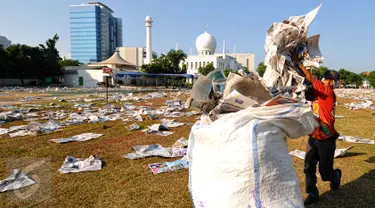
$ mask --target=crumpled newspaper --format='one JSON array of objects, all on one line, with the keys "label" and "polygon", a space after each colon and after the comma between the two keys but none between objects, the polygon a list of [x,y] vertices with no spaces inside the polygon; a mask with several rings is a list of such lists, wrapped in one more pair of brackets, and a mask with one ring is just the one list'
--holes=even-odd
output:
[{"label": "crumpled newspaper", "polygon": [[102,167],[102,161],[94,156],[90,156],[89,158],[84,159],[76,158],[71,156],[67,156],[62,166],[59,170],[59,172],[64,173],[72,173],[90,171],[96,171],[101,169]]},{"label": "crumpled newspaper", "polygon": [[133,159],[137,159],[154,156],[166,157],[168,158],[177,157],[181,157],[185,155],[187,151],[186,147],[188,142],[187,141],[184,137],[183,137],[178,140],[175,143],[172,147],[173,148],[166,148],[162,146],[159,144],[155,144],[143,145],[133,146],[133,148],[135,152],[123,155],[124,158]]},{"label": "crumpled newspaper", "polygon": [[169,128],[174,128],[179,127],[184,125],[184,123],[180,122],[176,122],[175,120],[163,119],[161,121],[161,125],[165,126]]},{"label": "crumpled newspaper", "polygon": [[320,36],[317,35],[307,38],[308,27],[313,21],[321,6],[321,5],[310,12],[302,16],[291,16],[288,21],[274,23],[268,31],[267,34],[265,44],[265,50],[266,54],[264,63],[267,67],[266,71],[263,77],[268,87],[277,88],[287,86],[294,86],[298,85],[302,87],[302,85],[304,78],[299,75],[299,70],[297,70],[291,58],[293,52],[298,52],[299,55],[305,57],[303,62],[304,66],[309,67],[313,66],[318,68],[323,59],[319,47],[319,42]]},{"label": "crumpled newspaper", "polygon": [[30,186],[36,183],[36,182],[31,179],[23,173],[18,169],[14,169],[12,174],[8,177],[5,179],[0,181],[0,192],[15,190],[29,186]]},{"label": "crumpled newspaper", "polygon": [[154,124],[150,126],[143,130],[141,131],[148,134],[152,134],[162,136],[168,136],[173,134],[174,132],[169,131],[169,128],[166,126],[162,124]]}]

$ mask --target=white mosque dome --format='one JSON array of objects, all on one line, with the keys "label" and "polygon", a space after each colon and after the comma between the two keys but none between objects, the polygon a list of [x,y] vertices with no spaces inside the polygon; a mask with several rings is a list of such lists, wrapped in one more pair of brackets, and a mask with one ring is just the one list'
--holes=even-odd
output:
[{"label": "white mosque dome", "polygon": [[204,33],[198,36],[196,40],[196,47],[198,51],[199,54],[212,54],[215,52],[217,43],[215,37],[210,34],[206,32],[204,32]]},{"label": "white mosque dome", "polygon": [[145,21],[148,22],[152,22],[152,20],[151,16],[146,16]]}]

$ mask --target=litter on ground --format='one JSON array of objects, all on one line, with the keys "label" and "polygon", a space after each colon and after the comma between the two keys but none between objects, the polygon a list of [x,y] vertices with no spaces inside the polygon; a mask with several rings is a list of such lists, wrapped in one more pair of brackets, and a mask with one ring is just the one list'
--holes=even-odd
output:
[{"label": "litter on ground", "polygon": [[18,169],[14,169],[12,174],[8,177],[5,179],[0,181],[0,192],[10,191],[15,190],[26,187],[30,186],[36,183],[36,182],[31,179],[23,173]]},{"label": "litter on ground", "polygon": [[59,170],[59,172],[66,174],[67,173],[73,173],[89,171],[94,171],[101,170],[102,166],[102,161],[94,156],[90,156],[89,158],[84,159],[76,158],[71,156],[67,156],[64,161],[62,166]]},{"label": "litter on ground", "polygon": [[339,140],[341,140],[352,143],[367,144],[375,144],[375,141],[370,139],[365,139],[357,137],[351,136],[340,135],[338,139]]},{"label": "litter on ground", "polygon": [[[349,146],[349,147],[342,149],[336,149],[334,155],[335,159],[337,157],[341,157],[345,155],[348,151],[349,150],[352,148],[353,148],[353,146]],[[305,158],[306,152],[298,150],[294,150],[294,151],[289,152],[289,155],[291,155],[304,160]]]},{"label": "litter on ground", "polygon": [[187,142],[185,138],[180,138],[180,139],[176,141],[172,148],[166,148],[162,146],[159,144],[141,145],[137,146],[133,146],[133,148],[135,152],[123,155],[124,158],[133,159],[137,159],[154,156],[164,157],[168,158],[175,157],[181,157],[185,155],[187,150],[186,148]]},{"label": "litter on ground", "polygon": [[87,133],[83,133],[83,134],[72,136],[73,137],[63,138],[52,139],[49,141],[52,141],[56,143],[64,143],[73,142],[80,141],[78,142],[86,141],[97,138],[102,136],[104,134]]}]

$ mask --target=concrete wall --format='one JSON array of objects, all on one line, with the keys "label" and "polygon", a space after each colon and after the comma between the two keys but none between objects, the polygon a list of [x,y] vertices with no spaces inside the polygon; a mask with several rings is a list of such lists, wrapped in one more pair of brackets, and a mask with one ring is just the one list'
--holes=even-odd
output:
[{"label": "concrete wall", "polygon": [[254,71],[255,67],[254,69],[255,61],[255,55],[251,53],[247,53],[249,54],[235,54],[235,58],[236,58],[238,63],[242,65],[243,67],[247,67],[249,71]]},{"label": "concrete wall", "polygon": [[83,77],[83,87],[96,87],[98,82],[103,82],[103,78],[104,74],[103,74],[102,70],[91,70],[87,69],[89,70],[77,70],[77,73],[79,74],[64,74],[63,77],[63,84],[69,86],[79,87],[79,77]]},{"label": "concrete wall", "polygon": [[124,60],[125,60],[134,65],[138,67],[140,67],[144,64],[143,59],[143,48],[139,47],[120,47],[118,48],[119,54]]}]

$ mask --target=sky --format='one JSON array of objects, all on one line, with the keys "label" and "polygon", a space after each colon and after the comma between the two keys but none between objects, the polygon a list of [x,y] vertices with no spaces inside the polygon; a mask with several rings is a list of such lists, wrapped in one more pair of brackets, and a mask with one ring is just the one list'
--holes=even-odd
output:
[{"label": "sky", "polygon": [[[370,71],[375,69],[375,29],[374,25],[375,15],[375,1],[371,0],[311,0],[307,1],[299,0],[232,0],[228,1],[210,0],[191,0],[187,1],[175,0],[101,0],[114,11],[114,16],[122,18],[123,24],[123,46],[145,47],[145,29],[144,20],[147,15],[151,15],[154,21],[152,31],[153,51],[159,53],[165,53],[170,49],[175,48],[178,42],[178,48],[184,50],[188,55],[191,47],[196,52],[195,43],[197,36],[205,31],[205,26],[209,25],[207,31],[217,39],[217,52],[222,52],[222,42],[226,39],[226,47],[232,54],[234,45],[237,53],[255,53],[255,65],[264,60],[264,44],[267,31],[273,22],[279,22],[292,16],[305,14],[316,7],[322,2],[323,4],[316,18],[309,28],[309,36],[321,33],[320,48],[324,58],[324,66],[334,69],[344,68],[354,72]],[[60,52],[60,56],[67,56],[70,52],[69,21],[69,5],[86,3],[89,1],[77,0],[0,0],[1,5],[0,22],[0,35],[5,36],[14,43],[37,45],[43,43],[57,32],[60,38],[57,47]]]}]

